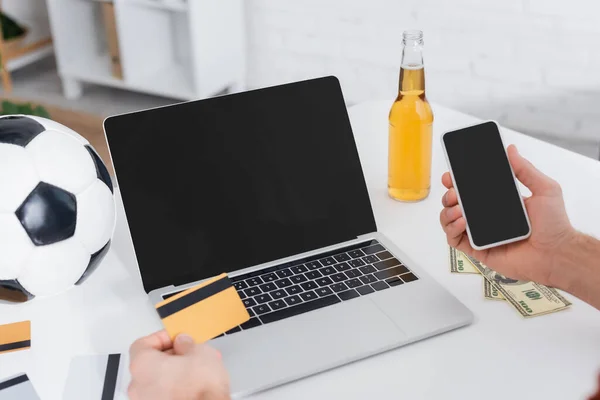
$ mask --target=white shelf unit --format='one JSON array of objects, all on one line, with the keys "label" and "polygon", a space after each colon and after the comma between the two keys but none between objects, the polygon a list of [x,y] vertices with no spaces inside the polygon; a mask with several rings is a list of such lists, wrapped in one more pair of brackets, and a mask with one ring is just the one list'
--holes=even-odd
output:
[{"label": "white shelf unit", "polygon": [[[39,4],[38,0],[3,0],[1,3],[3,11],[17,20],[20,24],[29,30],[23,41],[18,47],[25,48],[51,36],[46,7],[44,3]],[[10,60],[6,64],[6,69],[11,72],[44,58],[50,56],[53,52],[53,46],[51,42]]]},{"label": "white shelf unit", "polygon": [[232,92],[243,90],[245,86],[245,57],[243,0],[113,0],[123,79],[112,76],[111,66],[101,8],[103,0],[46,0],[53,34],[58,67],[66,98],[78,98],[82,93],[83,83],[99,84],[184,100],[189,100],[209,97],[225,90]]}]

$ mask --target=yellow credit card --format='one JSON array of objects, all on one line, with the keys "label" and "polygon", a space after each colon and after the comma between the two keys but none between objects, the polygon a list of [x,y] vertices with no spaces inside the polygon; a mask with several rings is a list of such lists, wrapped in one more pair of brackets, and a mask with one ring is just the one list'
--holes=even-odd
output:
[{"label": "yellow credit card", "polygon": [[31,346],[31,325],[30,321],[25,321],[21,322],[13,323],[5,325],[0,325],[0,354],[3,353],[29,349]]},{"label": "yellow credit card", "polygon": [[198,343],[202,343],[214,338],[247,321],[250,317],[242,301],[227,274],[222,274],[169,298],[156,305],[156,308],[165,328],[172,340],[178,335],[184,333],[191,336]]}]

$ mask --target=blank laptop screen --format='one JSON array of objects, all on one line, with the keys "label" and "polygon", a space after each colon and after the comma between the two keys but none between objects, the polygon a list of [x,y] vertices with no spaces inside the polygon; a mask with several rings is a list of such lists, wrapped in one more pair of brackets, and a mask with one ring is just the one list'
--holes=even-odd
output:
[{"label": "blank laptop screen", "polygon": [[146,291],[171,285],[179,285],[345,241],[377,230],[342,94],[336,78],[328,77],[112,117],[106,120],[105,129],[142,277]]}]

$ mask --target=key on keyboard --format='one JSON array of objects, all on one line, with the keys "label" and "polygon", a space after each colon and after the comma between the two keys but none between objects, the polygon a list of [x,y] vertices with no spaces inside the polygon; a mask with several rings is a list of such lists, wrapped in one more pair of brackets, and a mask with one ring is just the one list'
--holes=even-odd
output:
[{"label": "key on keyboard", "polygon": [[261,304],[272,300],[271,296],[268,294],[262,294],[255,297],[254,298],[258,304]]},{"label": "key on keyboard", "polygon": [[372,283],[377,281],[377,277],[376,279],[373,275],[368,274],[370,275],[367,275],[360,277],[360,280],[365,284],[367,284]]},{"label": "key on keyboard", "polygon": [[307,267],[303,265],[298,265],[300,266],[295,266],[290,268],[290,269],[294,274],[298,274],[303,273],[308,271],[308,269]]},{"label": "key on keyboard", "polygon": [[290,269],[282,269],[284,270],[276,271],[277,276],[279,276],[279,278],[283,278],[288,277],[293,275],[293,274]]},{"label": "key on keyboard", "polygon": [[345,282],[348,287],[350,288],[354,288],[360,286],[362,286],[362,282],[358,279],[354,278],[354,279],[349,280]]},{"label": "key on keyboard", "polygon": [[308,281],[307,280],[307,278],[302,274],[298,275],[295,275],[290,278],[291,281],[296,284],[304,282]]},{"label": "key on keyboard", "polygon": [[375,255],[368,255],[370,256],[363,257],[362,260],[366,262],[364,263],[370,264],[380,261]]},{"label": "key on keyboard", "polygon": [[273,283],[265,283],[267,284],[260,285],[259,288],[264,292],[269,292],[277,289],[277,286]]},{"label": "key on keyboard", "polygon": [[310,270],[312,270],[317,269],[322,267],[322,265],[317,261],[313,261],[305,264],[306,267]]},{"label": "key on keyboard", "polygon": [[251,297],[261,293],[261,290],[257,287],[252,287],[243,291],[249,297]]},{"label": "key on keyboard", "polygon": [[253,278],[248,279],[244,282],[247,282],[248,285],[252,287],[263,283],[262,279],[259,277],[255,277]]},{"label": "key on keyboard", "polygon": [[252,327],[260,326],[261,324],[260,320],[257,318],[251,318],[250,320],[239,326],[244,330],[254,328]]},{"label": "key on keyboard", "polygon": [[365,255],[362,251],[358,249],[358,250],[349,251],[348,254],[353,258],[357,258],[361,257]]},{"label": "key on keyboard", "polygon": [[376,268],[371,265],[367,265],[365,266],[359,268],[359,269],[363,274],[367,274],[372,273],[377,271]]},{"label": "key on keyboard", "polygon": [[393,267],[393,266],[400,265],[400,263],[397,259],[393,258],[387,260],[374,263],[373,266],[379,270],[382,270]]},{"label": "key on keyboard", "polygon": [[404,284],[404,281],[398,277],[393,277],[391,278],[386,280],[385,282],[388,283],[391,287],[396,286]]},{"label": "key on keyboard", "polygon": [[356,290],[352,289],[344,292],[338,293],[338,296],[344,301],[352,299],[360,296]]},{"label": "key on keyboard", "polygon": [[238,291],[244,289],[248,287],[248,286],[244,281],[234,282],[234,286]]},{"label": "key on keyboard", "polygon": [[331,289],[328,287],[322,287],[314,291],[321,297],[329,295],[333,293]]},{"label": "key on keyboard", "polygon": [[327,267],[321,268],[319,271],[324,275],[328,275],[332,274],[336,272],[335,268],[333,266],[329,266]]},{"label": "key on keyboard", "polygon": [[319,286],[326,286],[332,284],[333,282],[330,278],[326,277],[322,277],[324,278],[320,278],[315,281]]},{"label": "key on keyboard", "polygon": [[289,287],[285,290],[287,291],[289,295],[294,295],[302,292],[303,291],[301,287],[298,285],[293,286]]},{"label": "key on keyboard", "polygon": [[401,275],[402,280],[407,283],[410,282],[417,280],[419,279],[412,273],[409,273]]},{"label": "key on keyboard", "polygon": [[330,286],[330,287],[335,293],[340,292],[348,289],[348,287],[343,283],[338,283]]},{"label": "key on keyboard", "polygon": [[337,262],[341,262],[350,260],[352,258],[348,255],[349,254],[344,253],[333,256],[333,257]]},{"label": "key on keyboard", "polygon": [[336,270],[340,272],[345,271],[351,269],[351,266],[346,262],[342,263],[341,263],[334,266],[336,269]]},{"label": "key on keyboard", "polygon": [[272,282],[278,279],[279,279],[276,274],[272,273],[267,273],[269,274],[262,275],[261,277],[264,282]]},{"label": "key on keyboard", "polygon": [[264,304],[254,307],[254,310],[256,314],[260,315],[271,311],[270,307],[266,304]]},{"label": "key on keyboard", "polygon": [[284,301],[282,300],[276,300],[274,301],[269,303],[269,307],[270,306],[272,310],[277,310],[286,307],[286,305]]},{"label": "key on keyboard", "polygon": [[383,260],[388,259],[393,257],[393,255],[388,251],[382,251],[384,252],[377,253],[376,256],[381,260]]},{"label": "key on keyboard", "polygon": [[243,302],[246,308],[248,308],[252,306],[256,305],[256,301],[255,300],[251,298],[246,298],[248,299],[244,299]]},{"label": "key on keyboard", "polygon": [[300,285],[303,289],[308,291],[319,287],[318,286],[314,281],[310,281],[305,283],[304,283]]},{"label": "key on keyboard", "polygon": [[371,283],[372,288],[378,291],[383,290],[389,288],[389,286],[383,281],[379,281],[372,284]]},{"label": "key on keyboard", "polygon": [[363,261],[360,259],[354,259],[348,262],[353,268],[357,268],[361,266],[365,265],[364,261]]},{"label": "key on keyboard", "polygon": [[330,278],[335,282],[340,282],[344,281],[348,279],[345,274],[341,273],[337,273],[330,276]]},{"label": "key on keyboard", "polygon": [[275,299],[279,299],[284,297],[288,295],[287,294],[283,289],[280,289],[270,292],[270,295]]},{"label": "key on keyboard", "polygon": [[313,280],[322,277],[322,275],[319,271],[315,270],[316,271],[311,271],[306,273],[305,275],[308,279]]},{"label": "key on keyboard", "polygon": [[345,273],[348,277],[349,278],[355,278],[360,276],[363,274],[357,269],[353,269],[351,270],[345,272]]},{"label": "key on keyboard", "polygon": [[297,295],[296,295],[285,298],[284,300],[289,306],[295,305],[301,302],[301,298]]},{"label": "key on keyboard", "polygon": [[371,286],[367,285],[359,287],[356,290],[362,295],[366,295],[374,292],[374,290]]},{"label": "key on keyboard", "polygon": [[282,288],[293,285],[289,278],[285,278],[277,281],[275,281],[275,284],[278,286],[276,287]]},{"label": "key on keyboard", "polygon": [[319,260],[324,266],[328,266],[332,265],[336,263],[335,259],[332,257],[327,257],[320,260]]},{"label": "key on keyboard", "polygon": [[301,293],[300,296],[304,301],[310,301],[318,298],[318,296],[312,291],[308,291],[310,292]]},{"label": "key on keyboard", "polygon": [[410,271],[403,265],[400,265],[395,267],[381,271],[378,272],[374,274],[375,277],[381,280],[402,274]]},{"label": "key on keyboard", "polygon": [[382,245],[378,244],[361,249],[367,255],[376,253],[378,252],[386,250],[385,249]]}]

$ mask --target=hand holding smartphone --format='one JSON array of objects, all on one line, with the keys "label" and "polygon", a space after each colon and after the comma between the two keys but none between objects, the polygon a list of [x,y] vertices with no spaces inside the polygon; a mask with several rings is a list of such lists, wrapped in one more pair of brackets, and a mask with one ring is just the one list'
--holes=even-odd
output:
[{"label": "hand holding smartphone", "polygon": [[483,123],[444,133],[442,137],[442,144],[459,203],[467,224],[467,234],[471,245],[474,249],[482,250],[514,242],[528,238],[531,233],[531,226],[522,197],[517,187],[516,182],[497,123],[493,121]]}]

